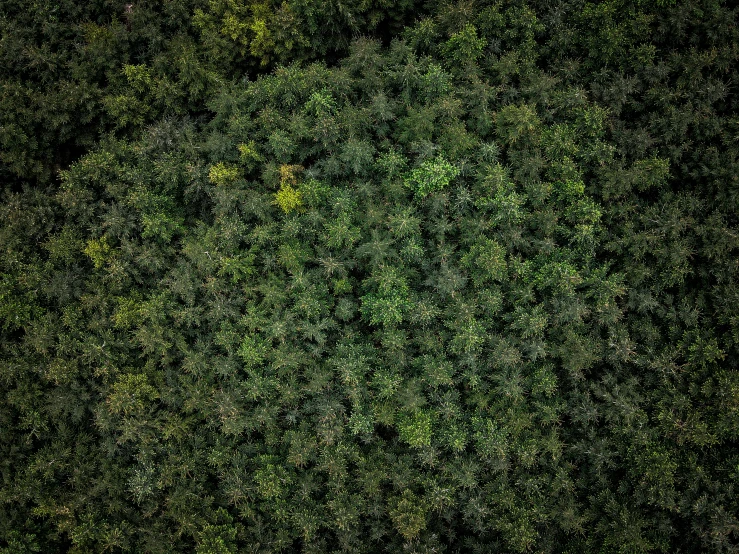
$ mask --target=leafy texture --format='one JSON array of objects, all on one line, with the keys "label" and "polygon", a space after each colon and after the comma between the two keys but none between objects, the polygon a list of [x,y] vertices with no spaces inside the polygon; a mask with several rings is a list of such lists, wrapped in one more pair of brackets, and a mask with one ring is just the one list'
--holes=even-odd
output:
[{"label": "leafy texture", "polygon": [[214,2],[5,4],[0,8],[3,48],[0,142],[3,180],[0,233],[0,552],[262,553],[285,552],[594,552],[605,553],[736,552],[739,538],[739,219],[736,69],[739,41],[736,8],[718,1],[468,2],[248,2]]}]

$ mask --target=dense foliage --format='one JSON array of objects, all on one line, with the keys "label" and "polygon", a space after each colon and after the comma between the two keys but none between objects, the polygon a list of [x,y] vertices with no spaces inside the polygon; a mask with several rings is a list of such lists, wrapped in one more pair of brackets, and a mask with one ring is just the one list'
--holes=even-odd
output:
[{"label": "dense foliage", "polygon": [[424,9],[407,0],[352,0],[348,2],[199,0],[134,1],[80,0],[5,0],[0,3],[0,157],[3,180],[14,183],[20,177],[45,182],[94,144],[101,134],[115,133],[132,136],[162,117],[205,116],[205,103],[225,81],[268,70],[278,63],[319,59],[333,60],[345,52],[352,36],[360,32],[378,35],[386,39]]},{"label": "dense foliage", "polygon": [[718,0],[427,3],[172,1],[130,5],[4,2],[0,7],[2,78],[0,247],[0,553],[55,552],[552,552],[739,552],[739,178],[738,9]]}]

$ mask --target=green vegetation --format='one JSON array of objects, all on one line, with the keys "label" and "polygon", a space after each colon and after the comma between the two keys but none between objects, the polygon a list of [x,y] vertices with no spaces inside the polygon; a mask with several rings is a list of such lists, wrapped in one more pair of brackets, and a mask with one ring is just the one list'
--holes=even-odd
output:
[{"label": "green vegetation", "polygon": [[731,553],[739,550],[739,187],[739,9],[719,0],[510,2],[258,2],[173,0],[115,5],[109,2],[5,2],[0,8],[0,163],[0,554],[42,552],[214,553],[351,552]]}]

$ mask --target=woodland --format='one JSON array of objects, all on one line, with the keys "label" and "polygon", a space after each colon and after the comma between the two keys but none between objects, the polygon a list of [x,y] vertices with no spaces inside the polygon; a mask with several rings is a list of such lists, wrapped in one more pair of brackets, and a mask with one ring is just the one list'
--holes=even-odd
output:
[{"label": "woodland", "polygon": [[0,0],[0,554],[530,553],[550,554],[739,553],[739,6],[724,0]]}]

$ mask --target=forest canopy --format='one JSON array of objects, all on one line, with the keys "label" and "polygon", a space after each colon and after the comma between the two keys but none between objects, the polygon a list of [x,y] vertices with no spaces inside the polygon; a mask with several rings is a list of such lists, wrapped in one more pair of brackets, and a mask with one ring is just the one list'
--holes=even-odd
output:
[{"label": "forest canopy", "polygon": [[0,3],[0,178],[0,554],[118,552],[223,554],[289,552],[739,553],[739,90],[739,7],[721,0],[473,1],[456,2],[171,0],[164,2],[6,2]]}]

